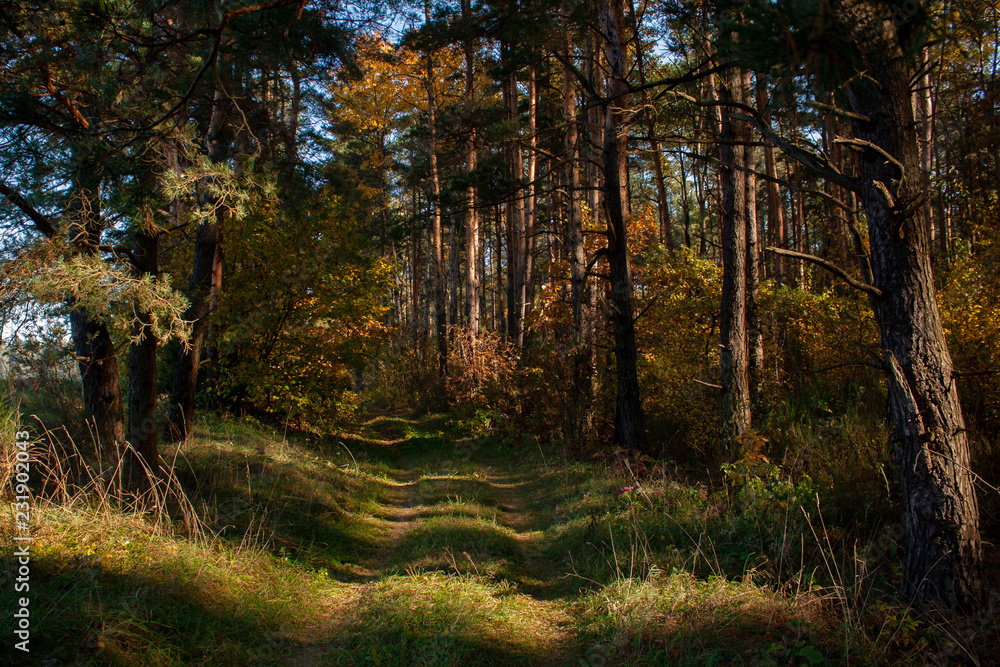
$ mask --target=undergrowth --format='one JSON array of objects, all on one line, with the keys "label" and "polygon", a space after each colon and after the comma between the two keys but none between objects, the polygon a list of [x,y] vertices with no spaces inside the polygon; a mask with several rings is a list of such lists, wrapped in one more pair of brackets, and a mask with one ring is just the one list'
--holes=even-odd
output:
[{"label": "undergrowth", "polygon": [[[102,471],[86,471],[85,455],[61,485],[39,467],[32,480],[35,497],[31,571],[32,657],[45,664],[106,665],[641,665],[982,664],[997,644],[996,604],[974,619],[950,619],[916,612],[895,600],[902,534],[890,520],[861,533],[827,510],[822,470],[790,472],[791,466],[773,461],[765,440],[744,448],[745,456],[727,469],[725,485],[692,467],[641,460],[627,468],[570,459],[534,443],[483,435],[483,430],[439,414],[416,420],[383,415],[328,437],[291,434],[249,421],[212,418],[201,423],[192,442],[162,451],[172,479],[159,496],[123,506],[101,490]],[[68,452],[66,435],[36,430],[36,460],[49,461],[48,451]],[[12,582],[2,581],[3,604],[11,608]],[[12,518],[4,508],[4,540],[10,545]],[[8,548],[3,576],[14,571]]]}]

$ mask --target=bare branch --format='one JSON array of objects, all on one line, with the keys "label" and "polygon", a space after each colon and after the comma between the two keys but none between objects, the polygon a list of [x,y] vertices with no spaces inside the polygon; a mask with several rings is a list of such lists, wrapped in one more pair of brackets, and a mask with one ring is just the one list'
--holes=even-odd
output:
[{"label": "bare branch", "polygon": [[57,233],[56,227],[51,222],[48,217],[39,212],[18,193],[9,187],[4,183],[0,181],[0,194],[2,194],[15,206],[31,219],[38,231],[48,237],[55,237]]},{"label": "bare branch", "polygon": [[790,157],[796,160],[818,175],[840,186],[853,191],[861,190],[861,182],[840,172],[836,167],[823,157],[793,144],[773,131],[770,126],[756,109],[749,105],[732,101],[699,101],[689,95],[680,94],[686,99],[699,106],[709,107],[724,106],[741,111],[746,115],[734,115],[733,118],[747,121],[763,136]]},{"label": "bare branch", "polygon": [[694,378],[693,381],[698,384],[702,385],[709,388],[721,391],[724,389],[721,385],[705,382]]},{"label": "bare branch", "polygon": [[806,105],[821,110],[826,111],[832,114],[848,118],[853,120],[857,120],[865,122],[871,122],[870,118],[866,116],[848,111],[835,106],[814,101],[812,102],[806,102]]},{"label": "bare branch", "polygon": [[812,371],[808,374],[816,374],[846,367],[863,366],[877,369],[882,371],[886,370],[885,365],[872,362],[862,361],[856,362],[847,362],[833,365]]},{"label": "bare branch", "polygon": [[876,144],[868,141],[857,139],[851,139],[835,137],[834,144],[842,144],[862,148],[866,148],[872,150],[880,155],[900,170],[901,177],[905,177],[905,169],[902,163]]},{"label": "bare branch", "polygon": [[880,298],[883,294],[881,290],[876,287],[858,280],[850,276],[846,271],[826,260],[812,255],[797,252],[774,247],[767,247],[766,250],[775,254],[789,257],[812,263],[822,267],[831,273],[839,277],[857,289],[875,297]]},{"label": "bare branch", "polygon": [[584,272],[589,274],[591,270],[602,257],[609,255],[609,251],[608,248],[599,248],[591,259],[586,268]]}]

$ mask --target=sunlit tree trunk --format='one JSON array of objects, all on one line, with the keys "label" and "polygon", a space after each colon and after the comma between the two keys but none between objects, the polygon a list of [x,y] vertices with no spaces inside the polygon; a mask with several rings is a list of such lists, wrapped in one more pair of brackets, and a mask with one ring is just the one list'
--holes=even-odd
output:
[{"label": "sunlit tree trunk", "polygon": [[519,134],[518,91],[516,71],[511,71],[505,91],[509,118],[512,126],[513,136],[508,147],[507,161],[511,183],[519,189],[511,193],[507,207],[508,253],[508,333],[511,341],[520,348],[524,346],[524,319],[526,295],[526,263],[527,235],[525,211],[525,198],[519,186],[524,177],[524,166]]},{"label": "sunlit tree trunk", "polygon": [[[755,148],[750,140],[752,136],[748,125],[744,134],[746,142],[742,147],[736,146],[735,150],[743,150],[743,164],[745,168],[741,175],[744,187],[746,238],[746,318],[747,336],[747,378],[751,412],[759,407],[761,387],[763,356],[763,344],[762,329],[758,307],[758,295],[761,278],[761,263],[757,206],[757,185]],[[749,104],[752,88],[752,77],[748,71],[743,71],[739,81],[739,93],[741,101]]]},{"label": "sunlit tree trunk", "polygon": [[528,140],[527,191],[525,197],[525,222],[524,257],[521,268],[523,273],[522,279],[524,295],[524,304],[521,318],[526,318],[530,313],[534,296],[534,259],[536,244],[537,202],[535,182],[538,170],[538,138],[537,133],[538,95],[538,85],[535,66],[531,65],[528,69],[529,73],[528,84]]},{"label": "sunlit tree trunk", "polygon": [[[434,329],[437,340],[438,360],[438,373],[442,379],[448,374],[448,310],[445,289],[444,245],[441,233],[441,181],[438,175],[437,150],[437,101],[434,91],[434,62],[432,53],[427,53],[427,128],[431,169],[431,207],[433,212],[431,219],[431,252],[434,256]],[[430,0],[424,0],[424,19],[428,24],[431,19],[431,9]]]},{"label": "sunlit tree trunk", "polygon": [[[194,252],[194,262],[189,281],[189,307],[183,318],[193,323],[188,346],[182,349],[178,357],[169,411],[170,437],[186,441],[191,437],[193,430],[193,415],[199,368],[201,363],[202,351],[211,323],[211,305],[221,289],[222,267],[222,243],[223,227],[227,214],[226,206],[216,198],[207,196],[202,205],[212,208],[212,213],[198,227]],[[220,87],[216,92],[209,126],[205,141],[209,159],[214,166],[226,158],[228,145],[221,137],[227,122],[224,95]]]},{"label": "sunlit tree trunk", "polygon": [[[467,37],[464,42],[466,77],[464,99],[466,112],[470,117],[470,123],[465,142],[465,164],[466,176],[469,180],[466,192],[465,205],[466,251],[466,308],[467,324],[471,339],[469,354],[474,356],[480,324],[480,301],[479,254],[479,223],[476,188],[473,181],[475,171],[477,166],[476,143],[476,130],[471,118],[475,102],[474,96],[475,56],[472,39]],[[462,20],[469,20],[470,12],[470,0],[462,0]]]}]

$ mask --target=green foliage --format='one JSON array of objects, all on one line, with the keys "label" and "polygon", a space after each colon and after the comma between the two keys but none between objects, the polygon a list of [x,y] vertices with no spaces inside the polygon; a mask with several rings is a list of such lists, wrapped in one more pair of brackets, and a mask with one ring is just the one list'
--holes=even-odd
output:
[{"label": "green foliage", "polygon": [[667,451],[671,456],[688,457],[694,452],[706,457],[713,452],[718,436],[718,408],[712,390],[693,381],[700,380],[716,384],[718,369],[718,305],[721,299],[721,267],[715,263],[698,257],[689,249],[683,248],[674,254],[653,251],[649,255],[642,280],[649,300],[656,302],[636,324],[640,347],[640,384],[645,387],[657,387],[656,391],[646,392],[644,405],[652,428],[673,444]]},{"label": "green foliage", "polygon": [[[135,276],[133,272],[107,263],[92,255],[64,254],[47,266],[35,268],[42,273],[34,277],[27,288],[38,302],[56,305],[69,300],[73,308],[83,308],[93,317],[104,318],[118,335],[134,340],[150,334],[163,342],[174,339],[186,344],[190,331],[190,323],[182,319],[189,302],[182,294],[171,287],[168,276]],[[149,313],[151,324],[138,330],[134,326],[140,323],[139,312]]]},{"label": "green foliage", "polygon": [[43,329],[25,332],[7,342],[3,349],[8,374],[5,378],[25,415],[35,415],[42,423],[53,427],[62,426],[73,432],[82,427],[79,373],[68,342],[69,333],[64,321],[54,319]]},{"label": "green foliage", "polygon": [[365,359],[374,355],[386,330],[382,322],[386,306],[380,301],[393,267],[366,252],[363,235],[351,214],[332,193],[324,192],[310,200],[310,212],[267,205],[235,223],[227,255],[228,290],[216,319],[221,372],[217,398],[240,409],[249,409],[305,427],[316,428],[344,422],[354,411],[353,371],[364,366]]}]

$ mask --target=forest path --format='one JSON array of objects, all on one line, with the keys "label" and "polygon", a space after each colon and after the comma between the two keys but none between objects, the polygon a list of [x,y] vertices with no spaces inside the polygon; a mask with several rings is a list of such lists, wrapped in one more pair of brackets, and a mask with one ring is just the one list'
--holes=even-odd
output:
[{"label": "forest path", "polygon": [[385,664],[390,665],[577,665],[581,653],[571,610],[581,583],[568,576],[559,558],[554,559],[547,530],[556,517],[548,512],[556,502],[536,482],[538,478],[507,449],[492,440],[453,437],[448,426],[432,420],[417,422],[384,416],[367,423],[363,438],[350,447],[360,450],[377,471],[375,499],[368,505],[364,524],[369,547],[352,563],[343,563],[332,575],[344,582],[324,605],[324,617],[289,635],[301,643],[303,650],[288,662],[295,665]]}]

